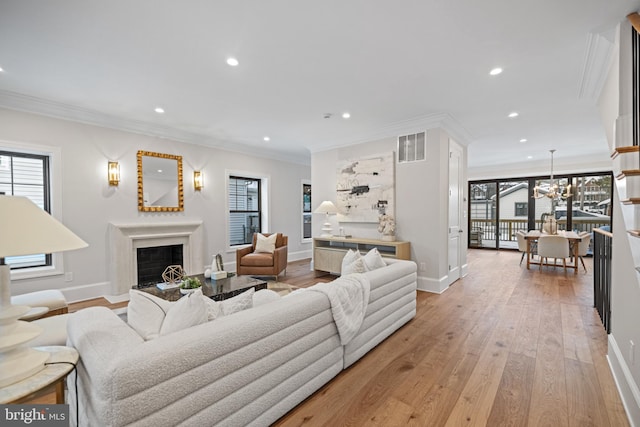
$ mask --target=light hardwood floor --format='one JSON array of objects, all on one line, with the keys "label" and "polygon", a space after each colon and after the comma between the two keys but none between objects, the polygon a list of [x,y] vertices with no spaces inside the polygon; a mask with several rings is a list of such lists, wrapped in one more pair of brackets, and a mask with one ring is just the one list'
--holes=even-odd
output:
[{"label": "light hardwood floor", "polygon": [[[588,272],[580,271],[578,275],[549,268],[527,270],[519,265],[520,253],[505,251],[470,250],[468,254],[469,274],[440,295],[418,292],[417,316],[386,340],[278,421],[275,426],[565,426],[629,426],[606,359],[607,336],[593,307],[592,267],[590,258],[586,259]],[[314,278],[308,260],[291,263],[281,281],[302,287],[321,281],[334,280],[332,276]],[[89,305],[111,305],[101,299],[70,306],[70,312]]]},{"label": "light hardwood floor", "polygon": [[530,426],[629,426],[606,359],[607,336],[593,307],[591,259],[587,259],[588,274],[583,270],[577,275],[550,268],[527,270],[519,265],[520,253],[503,251],[470,250],[468,256],[469,274],[440,295],[419,292],[417,314],[414,319],[281,419],[277,426]]}]

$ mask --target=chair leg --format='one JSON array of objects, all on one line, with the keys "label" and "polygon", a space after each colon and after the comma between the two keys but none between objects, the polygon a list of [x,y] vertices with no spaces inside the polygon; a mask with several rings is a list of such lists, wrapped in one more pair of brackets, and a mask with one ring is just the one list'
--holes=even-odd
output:
[{"label": "chair leg", "polygon": [[521,258],[520,263],[520,267],[522,264],[523,260],[526,253],[527,252],[523,252]]},{"label": "chair leg", "polygon": [[585,264],[582,256],[579,256],[579,258],[582,264],[586,274],[587,271],[586,266]]},{"label": "chair leg", "polygon": [[564,271],[566,274],[566,258],[563,258],[563,265]]}]

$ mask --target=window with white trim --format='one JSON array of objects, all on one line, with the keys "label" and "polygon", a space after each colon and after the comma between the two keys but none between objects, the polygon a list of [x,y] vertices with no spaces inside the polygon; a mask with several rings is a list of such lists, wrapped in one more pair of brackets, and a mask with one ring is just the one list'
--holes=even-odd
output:
[{"label": "window with white trim", "polygon": [[252,238],[254,233],[262,231],[262,226],[261,179],[237,176],[229,176],[228,183],[229,217],[229,245],[234,246],[248,244],[252,244]]},{"label": "window with white trim", "polygon": [[[50,197],[49,156],[44,155],[0,150],[0,194],[28,197],[32,201],[41,208],[50,213]],[[33,255],[4,258],[12,270],[48,266],[52,265],[51,254],[37,254]]]}]

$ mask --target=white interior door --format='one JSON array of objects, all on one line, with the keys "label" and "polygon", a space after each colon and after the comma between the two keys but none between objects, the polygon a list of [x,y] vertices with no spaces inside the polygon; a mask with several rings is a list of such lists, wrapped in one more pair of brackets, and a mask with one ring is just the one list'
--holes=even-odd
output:
[{"label": "white interior door", "polygon": [[449,203],[448,210],[449,214],[448,223],[448,270],[449,284],[453,283],[461,277],[461,266],[460,266],[463,230],[462,225],[462,217],[463,189],[461,185],[462,181],[462,151],[458,145],[450,142],[449,153]]}]

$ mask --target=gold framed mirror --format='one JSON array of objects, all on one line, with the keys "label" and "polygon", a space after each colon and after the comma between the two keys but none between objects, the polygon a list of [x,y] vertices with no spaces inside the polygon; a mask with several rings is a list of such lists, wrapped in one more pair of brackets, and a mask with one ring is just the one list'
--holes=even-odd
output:
[{"label": "gold framed mirror", "polygon": [[137,154],[138,198],[138,210],[146,212],[172,212],[184,210],[182,156],[172,155],[139,150]]}]

